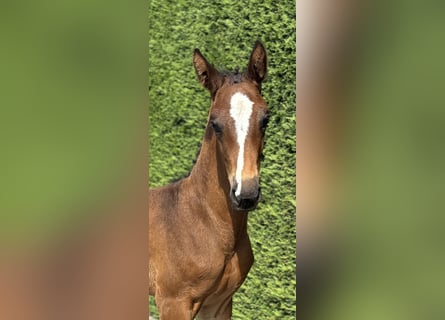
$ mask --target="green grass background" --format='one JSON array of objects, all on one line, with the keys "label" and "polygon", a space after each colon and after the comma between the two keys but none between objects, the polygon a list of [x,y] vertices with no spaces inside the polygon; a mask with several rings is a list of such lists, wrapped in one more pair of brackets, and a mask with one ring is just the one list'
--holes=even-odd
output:
[{"label": "green grass background", "polygon": [[[209,61],[218,68],[233,69],[237,67],[245,68],[254,42],[259,38],[266,45],[269,61],[267,78],[263,84],[263,94],[271,112],[271,120],[266,136],[265,157],[261,172],[263,198],[259,208],[249,214],[249,231],[255,256],[255,262],[244,284],[234,297],[233,319],[295,319],[295,102],[295,1],[254,1],[244,2],[228,0],[219,2],[207,1],[167,1],[151,0],[149,6],[149,146],[150,157],[149,174],[151,187],[163,185],[188,173],[192,167],[203,134],[210,105],[209,93],[198,83],[192,65],[193,48],[200,48]],[[151,313],[155,309],[151,300]]]}]

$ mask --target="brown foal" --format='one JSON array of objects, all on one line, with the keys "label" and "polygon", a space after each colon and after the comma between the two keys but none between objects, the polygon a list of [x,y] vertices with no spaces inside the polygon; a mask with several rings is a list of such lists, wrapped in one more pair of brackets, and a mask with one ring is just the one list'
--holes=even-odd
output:
[{"label": "brown foal", "polygon": [[259,172],[265,132],[269,116],[265,101],[261,95],[261,83],[266,75],[267,63],[266,52],[263,45],[258,41],[252,51],[247,69],[242,73],[220,72],[208,62],[197,48],[194,53],[193,62],[199,81],[210,91],[212,103],[199,156],[189,176],[175,183],[149,191],[149,293],[155,297],[161,320],[218,319],[224,320],[231,319],[232,309],[232,296],[244,281],[254,260],[247,229],[247,213],[255,208],[260,198]]}]

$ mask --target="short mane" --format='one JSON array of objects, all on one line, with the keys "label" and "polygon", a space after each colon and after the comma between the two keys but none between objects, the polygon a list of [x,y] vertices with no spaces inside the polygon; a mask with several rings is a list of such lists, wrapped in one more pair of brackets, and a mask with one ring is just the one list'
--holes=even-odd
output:
[{"label": "short mane", "polygon": [[224,70],[219,73],[224,77],[224,78],[227,83],[231,85],[243,82],[245,79],[245,72],[239,72],[239,68],[237,67],[235,70],[235,71]]}]

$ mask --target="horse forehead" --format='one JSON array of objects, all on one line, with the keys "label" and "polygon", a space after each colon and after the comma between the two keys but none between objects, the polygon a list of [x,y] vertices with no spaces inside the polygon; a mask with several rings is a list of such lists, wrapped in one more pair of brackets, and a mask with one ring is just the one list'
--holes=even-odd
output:
[{"label": "horse forehead", "polygon": [[[230,113],[233,107],[237,107],[237,108],[242,110],[244,106],[252,105],[252,107],[257,106],[261,106],[265,104],[264,100],[257,91],[247,86],[241,84],[237,85],[234,85],[228,88],[221,93],[220,100],[221,101],[220,108],[221,108]],[[252,112],[255,112],[255,108],[253,108]]]},{"label": "horse forehead", "polygon": [[230,101],[230,114],[233,119],[236,120],[244,121],[249,119],[252,112],[252,110],[254,102],[245,94],[241,92],[236,92],[231,96]]}]

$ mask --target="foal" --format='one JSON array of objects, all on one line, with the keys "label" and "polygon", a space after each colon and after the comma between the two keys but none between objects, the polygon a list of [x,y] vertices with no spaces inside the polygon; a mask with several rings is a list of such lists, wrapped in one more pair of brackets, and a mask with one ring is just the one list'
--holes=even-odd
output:
[{"label": "foal", "polygon": [[232,308],[232,296],[245,279],[254,259],[247,230],[247,213],[255,208],[260,198],[259,172],[265,132],[269,116],[265,101],[260,94],[267,67],[266,51],[261,43],[257,42],[252,50],[247,70],[242,73],[221,73],[208,62],[197,48],[194,52],[193,63],[198,78],[202,85],[210,91],[212,103],[201,149],[195,165],[188,177],[167,186],[150,190],[149,195],[149,293],[155,297],[161,320],[203,319],[231,320]]}]

